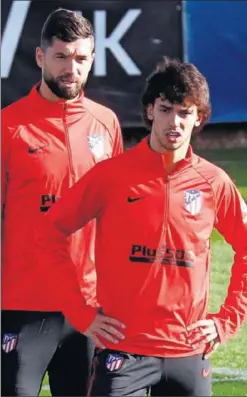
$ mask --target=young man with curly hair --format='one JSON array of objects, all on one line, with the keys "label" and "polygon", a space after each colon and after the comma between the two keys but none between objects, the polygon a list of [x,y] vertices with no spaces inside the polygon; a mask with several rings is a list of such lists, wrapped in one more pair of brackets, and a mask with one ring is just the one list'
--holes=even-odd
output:
[{"label": "young man with curly hair", "polygon": [[[100,312],[93,308],[78,306],[77,315],[81,320],[80,330],[95,341],[97,345],[88,396],[146,396],[150,387],[152,396],[211,396],[211,370],[209,357],[219,345],[235,334],[246,318],[247,306],[247,207],[235,185],[223,170],[193,153],[190,143],[193,131],[198,130],[206,123],[210,115],[209,88],[205,78],[194,65],[165,58],[148,79],[142,98],[143,114],[151,133],[136,146],[123,154],[99,164],[87,173],[52,209],[36,233],[37,245],[43,261],[48,263],[54,275],[59,275],[59,291],[61,304],[66,308],[65,300],[67,283],[62,282],[69,277],[70,259],[66,253],[67,237],[95,217],[97,223],[96,252],[97,288]],[[220,232],[236,252],[227,296],[218,313],[208,314],[210,271],[210,238],[214,227]],[[101,331],[98,321],[101,316],[111,316],[125,325],[123,339],[119,335],[110,342]],[[80,297],[71,278],[71,304],[74,308]]]}]

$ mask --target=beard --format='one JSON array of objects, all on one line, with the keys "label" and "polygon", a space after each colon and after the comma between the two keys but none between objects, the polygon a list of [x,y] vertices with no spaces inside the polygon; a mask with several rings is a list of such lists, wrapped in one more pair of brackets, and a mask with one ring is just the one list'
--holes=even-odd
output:
[{"label": "beard", "polygon": [[62,81],[70,78],[70,75],[65,75],[55,78],[50,74],[46,71],[44,71],[43,76],[43,78],[45,82],[54,95],[62,99],[69,100],[75,99],[79,94],[80,90],[84,87],[85,83],[86,82],[72,84],[74,85],[70,87],[63,86]]}]

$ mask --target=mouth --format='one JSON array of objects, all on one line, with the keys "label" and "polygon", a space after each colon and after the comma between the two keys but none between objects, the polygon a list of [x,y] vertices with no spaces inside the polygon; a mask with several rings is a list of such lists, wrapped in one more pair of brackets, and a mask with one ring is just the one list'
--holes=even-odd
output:
[{"label": "mouth", "polygon": [[62,79],[60,80],[62,84],[67,85],[72,85],[77,83],[77,81],[70,79]]},{"label": "mouth", "polygon": [[169,141],[173,143],[174,143],[179,140],[179,139],[181,136],[181,135],[178,131],[174,130],[171,130],[167,132],[166,136]]},{"label": "mouth", "polygon": [[168,136],[175,137],[180,137],[181,135],[181,133],[175,130],[169,130],[166,135]]},{"label": "mouth", "polygon": [[70,81],[62,81],[62,84],[67,85],[71,85],[76,84],[76,82]]}]

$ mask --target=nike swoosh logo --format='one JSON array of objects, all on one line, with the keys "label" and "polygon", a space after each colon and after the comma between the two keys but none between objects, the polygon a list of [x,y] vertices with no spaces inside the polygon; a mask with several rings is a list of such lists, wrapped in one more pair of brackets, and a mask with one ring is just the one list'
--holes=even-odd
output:
[{"label": "nike swoosh logo", "polygon": [[133,197],[128,197],[127,201],[130,203],[132,203],[141,199],[142,199],[142,197],[138,197],[132,198]]},{"label": "nike swoosh logo", "polygon": [[40,150],[43,149],[43,148],[49,146],[47,145],[42,145],[44,146],[34,148],[30,147],[28,149],[28,153],[32,154],[35,153]]}]

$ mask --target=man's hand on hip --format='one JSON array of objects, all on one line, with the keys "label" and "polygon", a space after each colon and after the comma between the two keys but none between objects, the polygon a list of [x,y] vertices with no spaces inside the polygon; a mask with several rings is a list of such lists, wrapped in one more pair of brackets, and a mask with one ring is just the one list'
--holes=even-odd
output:
[{"label": "man's hand on hip", "polygon": [[218,332],[213,319],[205,319],[196,322],[186,327],[189,334],[188,340],[191,345],[196,347],[200,344],[206,344],[206,348],[204,352],[204,358],[209,358],[212,354],[218,348],[220,344],[220,340]]},{"label": "man's hand on hip", "polygon": [[103,338],[112,343],[118,343],[126,337],[117,329],[124,329],[126,326],[119,321],[111,317],[109,317],[101,313],[97,313],[97,314],[94,320],[88,328],[84,333],[88,337],[94,342],[97,347],[104,349],[105,347],[101,339]]}]

